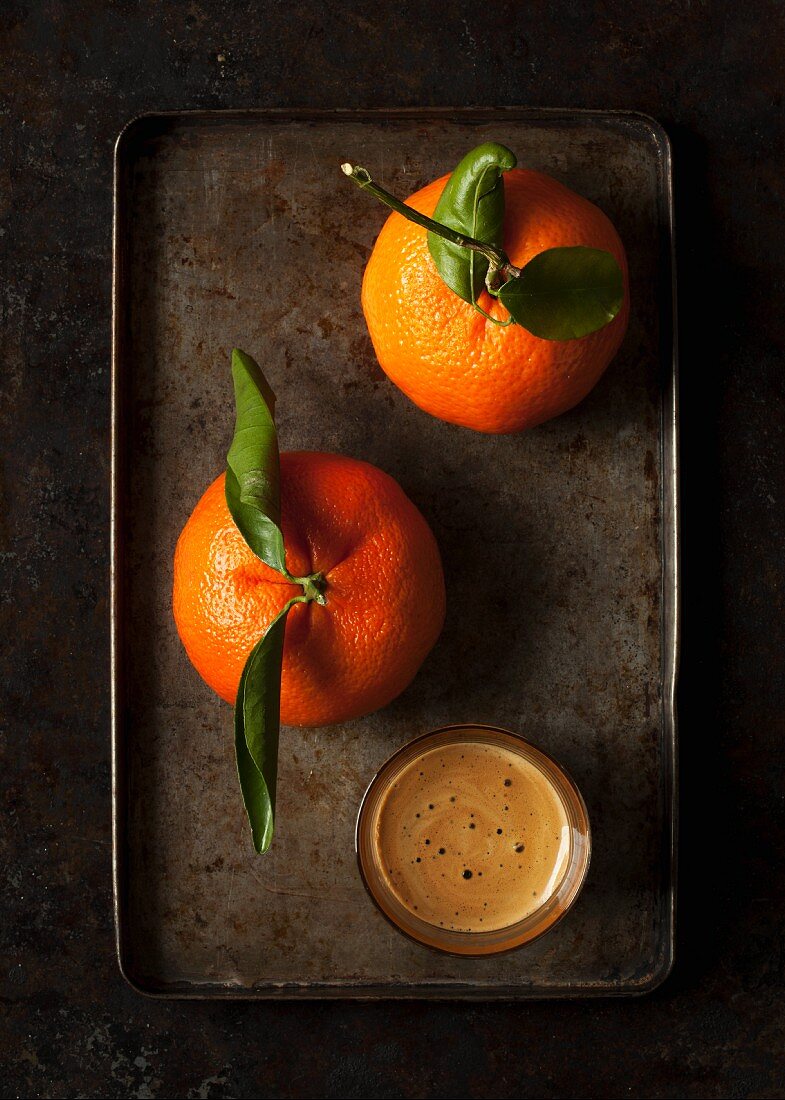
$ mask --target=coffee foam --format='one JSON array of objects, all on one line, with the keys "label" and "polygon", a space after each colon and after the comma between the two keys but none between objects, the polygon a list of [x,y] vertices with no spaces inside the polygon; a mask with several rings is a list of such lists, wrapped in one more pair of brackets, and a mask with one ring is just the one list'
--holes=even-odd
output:
[{"label": "coffee foam", "polygon": [[394,780],[379,807],[374,838],[378,865],[389,889],[409,912],[432,925],[463,932],[491,931],[512,926],[542,906],[559,887],[569,864],[571,853],[571,829],[561,797],[549,779],[528,758],[501,746],[466,741],[434,748],[408,764]]}]

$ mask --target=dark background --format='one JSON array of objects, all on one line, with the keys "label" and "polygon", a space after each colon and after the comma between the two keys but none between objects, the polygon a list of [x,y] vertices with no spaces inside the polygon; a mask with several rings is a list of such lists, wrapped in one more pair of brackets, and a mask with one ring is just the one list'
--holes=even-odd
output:
[{"label": "dark background", "polygon": [[[0,721],[3,731],[0,962],[0,1093],[4,1096],[784,1097],[785,1093],[785,795],[781,743],[785,722],[783,563],[785,333],[783,224],[785,5],[776,2],[468,3],[198,2],[1,2],[0,9],[0,299],[2,366],[0,377]],[[644,1000],[497,1005],[157,1003],[139,997],[123,983],[115,964],[111,916],[108,667],[108,547],[111,153],[117,131],[134,114],[163,107],[454,105],[634,108],[664,122],[674,142],[676,166],[686,600],[680,698],[682,831],[678,963],[668,983]]]}]

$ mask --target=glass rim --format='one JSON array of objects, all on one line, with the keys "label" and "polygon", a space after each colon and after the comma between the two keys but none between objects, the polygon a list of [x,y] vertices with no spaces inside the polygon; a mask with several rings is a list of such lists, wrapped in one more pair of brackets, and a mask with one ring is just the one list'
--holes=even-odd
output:
[{"label": "glass rim", "polygon": [[[460,723],[440,727],[418,735],[395,750],[378,768],[363,794],[357,814],[355,833],[355,849],[361,881],[372,902],[390,925],[413,941],[442,954],[476,958],[506,954],[534,941],[557,925],[573,906],[585,882],[591,859],[592,838],[587,808],[579,788],[568,771],[552,756],[520,734],[503,727],[479,723]],[[425,752],[425,742],[434,742],[434,746],[461,742],[470,733],[478,734],[480,742],[505,744],[538,768],[559,796],[571,827],[571,850],[569,863],[557,887],[545,902],[519,921],[501,928],[484,931],[461,931],[433,925],[408,910],[384,884],[384,877],[378,873],[378,862],[372,858],[375,848],[370,830],[379,803],[389,789],[391,780],[403,767]]]}]

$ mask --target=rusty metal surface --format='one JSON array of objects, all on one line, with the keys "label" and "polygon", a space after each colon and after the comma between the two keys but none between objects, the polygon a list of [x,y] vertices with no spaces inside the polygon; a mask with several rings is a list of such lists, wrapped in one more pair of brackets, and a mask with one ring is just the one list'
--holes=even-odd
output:
[{"label": "rusty metal surface", "polygon": [[[119,142],[116,276],[115,699],[117,909],[121,961],[128,978],[149,992],[223,996],[532,996],[645,991],[666,975],[672,955],[673,699],[677,640],[675,454],[668,155],[661,133],[640,116],[538,112],[469,115],[405,112],[397,117],[264,114],[153,117],[134,123]],[[234,771],[230,708],[214,697],[190,666],[176,636],[170,610],[171,562],[176,537],[199,495],[224,464],[232,420],[227,351],[237,343],[259,357],[277,394],[281,447],[335,450],[369,460],[394,475],[429,520],[443,553],[449,614],[443,636],[410,689],[386,710],[341,727],[282,731],[277,839],[268,857],[254,857],[248,840]],[[630,255],[633,316],[624,347],[602,381],[580,408],[523,436],[487,437],[442,423],[419,411],[381,374],[358,306],[362,267],[385,213],[340,178],[339,161],[358,159],[401,195],[448,169],[469,146],[491,137],[509,144],[527,165],[544,169],[598,203],[616,223]],[[519,730],[567,765],[587,800],[595,841],[593,865],[583,895],[563,925],[537,944],[497,960],[461,960],[431,954],[391,930],[364,896],[354,860],[353,825],[362,792],[380,763],[401,743],[430,727],[457,721],[493,722]]]}]

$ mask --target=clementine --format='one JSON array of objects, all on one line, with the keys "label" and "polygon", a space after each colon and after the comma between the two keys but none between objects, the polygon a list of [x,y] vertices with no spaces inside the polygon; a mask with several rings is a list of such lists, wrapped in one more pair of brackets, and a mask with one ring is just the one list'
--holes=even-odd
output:
[{"label": "clementine", "polygon": [[[291,726],[321,726],[356,718],[386,705],[410,683],[441,631],[445,614],[445,589],[438,547],[426,520],[393,479],[368,463],[328,453],[291,452],[280,454],[281,518],[288,570],[295,578],[320,571],[325,577],[324,605],[314,601],[293,606],[286,622],[281,691],[281,721]],[[223,473],[208,487],[182,530],[175,553],[173,607],[177,629],[190,659],[202,678],[227,702],[234,703],[242,670],[251,650],[286,603],[303,590],[260,560],[249,547],[227,510]]]},{"label": "clementine", "polygon": [[[624,301],[616,317],[604,327],[574,340],[545,340],[516,324],[502,327],[484,317],[450,289],[442,279],[428,250],[426,230],[393,211],[381,230],[366,267],[362,287],[362,306],[378,361],[389,378],[422,409],[444,420],[488,433],[509,433],[532,427],[573,407],[588,394],[605,370],[623,341],[629,314],[628,274],[624,246],[610,221],[596,206],[546,174],[526,169],[512,169],[504,174],[504,249],[513,265],[522,268],[536,255],[548,249],[569,246],[585,246],[610,252],[621,268],[624,280]],[[450,176],[446,175],[411,196],[406,204],[430,218]],[[483,289],[477,304],[494,318],[503,322],[509,317],[502,303]]]}]

